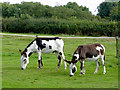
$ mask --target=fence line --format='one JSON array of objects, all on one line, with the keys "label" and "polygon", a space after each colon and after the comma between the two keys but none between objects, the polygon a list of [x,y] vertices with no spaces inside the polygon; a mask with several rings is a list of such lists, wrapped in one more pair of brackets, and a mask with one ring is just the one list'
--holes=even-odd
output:
[{"label": "fence line", "polygon": [[119,47],[120,43],[120,39],[117,35],[116,40],[116,55],[118,59],[119,57],[119,52],[120,54],[119,50],[120,46]]},{"label": "fence line", "polygon": [[[115,39],[115,37],[75,37],[71,36],[73,37],[59,37],[62,38],[82,38],[80,39],[85,38],[98,39]],[[4,33],[0,33],[0,35],[6,35],[19,36],[25,36],[32,37],[36,37],[36,35],[29,35],[17,34],[10,34]],[[54,36],[39,36],[38,34],[38,37],[56,37]]]}]

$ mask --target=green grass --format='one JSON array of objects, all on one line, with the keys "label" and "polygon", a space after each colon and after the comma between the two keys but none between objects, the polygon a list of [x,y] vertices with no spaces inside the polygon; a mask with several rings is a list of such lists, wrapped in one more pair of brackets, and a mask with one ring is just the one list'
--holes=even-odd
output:
[{"label": "green grass", "polygon": [[63,62],[61,66],[57,71],[56,69],[58,60],[57,62],[57,60],[56,56],[53,54],[42,54],[43,59],[43,63],[44,65],[42,69],[38,70],[37,67],[38,65],[37,60],[38,62],[37,54],[33,54],[30,58],[30,62],[28,65],[26,70],[21,70],[20,54],[18,50],[19,49],[25,50],[23,49],[35,38],[31,37],[26,37],[12,36],[8,36],[4,35],[2,39],[2,88],[118,88],[118,61],[116,57],[115,39],[63,39],[65,44],[64,51],[64,53],[66,57],[66,59],[71,60],[73,54],[78,45],[85,44],[99,43],[103,44],[106,48],[106,71],[107,71],[105,75],[103,75],[103,67],[101,63],[100,66],[98,73],[94,75],[94,72],[96,68],[96,63],[94,62],[85,62],[85,64],[86,74],[82,76],[79,75],[80,71],[80,63],[78,62],[77,66],[78,70],[73,77],[69,77],[69,65],[65,71],[64,68]]}]

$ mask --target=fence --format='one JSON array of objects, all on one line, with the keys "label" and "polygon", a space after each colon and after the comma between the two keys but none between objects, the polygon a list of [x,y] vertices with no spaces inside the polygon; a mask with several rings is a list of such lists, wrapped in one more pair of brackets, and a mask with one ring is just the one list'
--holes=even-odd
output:
[{"label": "fence", "polygon": [[119,53],[120,55],[120,49],[119,51],[120,47],[120,39],[117,35],[116,40],[116,49],[117,53],[116,51],[117,54],[116,55],[118,59],[120,57]]}]

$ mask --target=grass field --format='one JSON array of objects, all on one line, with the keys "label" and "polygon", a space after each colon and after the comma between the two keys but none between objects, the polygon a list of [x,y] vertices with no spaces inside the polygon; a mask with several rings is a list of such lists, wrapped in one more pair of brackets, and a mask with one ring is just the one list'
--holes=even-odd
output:
[{"label": "grass field", "polygon": [[20,53],[18,52],[18,48],[19,49],[25,50],[23,49],[34,39],[33,37],[7,36],[3,36],[2,41],[2,88],[118,88],[118,61],[116,57],[115,39],[63,39],[65,44],[64,51],[64,53],[66,57],[66,59],[71,60],[73,54],[78,45],[83,44],[101,43],[102,44],[105,46],[106,50],[106,62],[105,60],[106,66],[106,71],[107,71],[105,75],[103,75],[103,67],[101,63],[100,62],[100,67],[98,73],[94,75],[94,72],[96,68],[96,63],[94,62],[85,62],[85,64],[86,74],[82,76],[79,75],[80,71],[80,63],[78,62],[77,66],[78,70],[74,76],[75,77],[69,77],[69,69],[67,66],[67,70],[64,70],[64,65],[62,64],[60,68],[57,70],[56,71],[57,61],[58,63],[56,56],[53,54],[42,54],[43,62],[44,65],[42,69],[38,70],[37,67],[38,66],[37,59],[38,59],[37,54],[33,54],[30,58],[30,62],[28,65],[26,70],[21,70]]}]

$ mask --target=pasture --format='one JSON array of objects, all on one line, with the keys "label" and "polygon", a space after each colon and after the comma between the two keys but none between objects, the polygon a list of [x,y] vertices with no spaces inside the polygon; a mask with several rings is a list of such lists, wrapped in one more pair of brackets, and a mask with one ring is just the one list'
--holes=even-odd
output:
[{"label": "pasture", "polygon": [[86,44],[99,43],[103,44],[105,46],[106,50],[106,61],[105,59],[106,67],[106,73],[104,76],[103,71],[103,67],[100,61],[100,67],[97,74],[94,75],[94,72],[96,68],[96,63],[94,62],[85,62],[85,64],[86,74],[82,76],[78,75],[80,74],[80,64],[78,61],[77,68],[78,69],[77,71],[73,77],[69,77],[69,66],[67,63],[67,70],[64,70],[64,66],[62,62],[60,69],[56,70],[56,69],[58,61],[55,55],[56,54],[42,54],[43,64],[44,65],[42,69],[39,70],[37,69],[38,65],[38,59],[37,54],[33,54],[30,58],[30,61],[26,69],[27,70],[21,70],[21,65],[20,58],[21,56],[18,50],[19,49],[24,50],[29,43],[33,40],[34,40],[34,37],[11,36],[6,36],[5,34],[2,39],[2,88],[118,88],[118,61],[116,57],[115,39],[69,39],[65,38],[63,39],[65,44],[64,49],[64,53],[66,57],[67,60],[71,60],[73,54],[78,45]]}]

